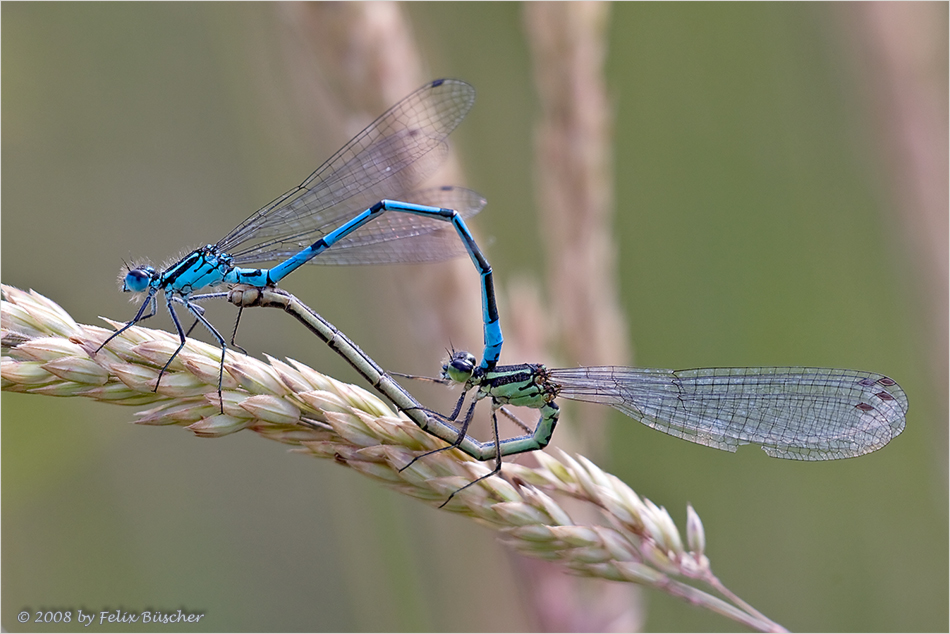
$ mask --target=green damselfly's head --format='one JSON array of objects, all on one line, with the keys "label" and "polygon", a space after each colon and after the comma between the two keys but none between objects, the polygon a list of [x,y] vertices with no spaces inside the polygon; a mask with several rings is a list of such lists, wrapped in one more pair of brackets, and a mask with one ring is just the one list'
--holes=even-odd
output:
[{"label": "green damselfly's head", "polygon": [[452,351],[448,360],[442,365],[442,378],[445,380],[464,384],[470,380],[477,366],[478,362],[476,357],[470,353],[465,351]]}]

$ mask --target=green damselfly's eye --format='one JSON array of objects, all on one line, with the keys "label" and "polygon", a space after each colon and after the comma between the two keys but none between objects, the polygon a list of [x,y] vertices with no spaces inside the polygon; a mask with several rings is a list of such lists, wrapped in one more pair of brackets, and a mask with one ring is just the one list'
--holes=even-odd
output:
[{"label": "green damselfly's eye", "polygon": [[476,357],[468,352],[461,351],[454,352],[448,362],[443,365],[443,377],[450,380],[461,383],[465,383],[472,375],[477,363]]}]

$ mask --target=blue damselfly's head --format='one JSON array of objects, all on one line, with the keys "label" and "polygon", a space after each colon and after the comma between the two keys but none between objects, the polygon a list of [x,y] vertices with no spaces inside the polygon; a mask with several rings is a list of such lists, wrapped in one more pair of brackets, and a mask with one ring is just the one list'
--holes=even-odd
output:
[{"label": "blue damselfly's head", "polygon": [[124,292],[131,292],[136,293],[146,291],[153,279],[155,279],[158,275],[157,271],[151,265],[132,266],[126,265],[120,272],[121,290]]},{"label": "blue damselfly's head", "polygon": [[442,378],[451,381],[459,383],[466,383],[472,376],[477,365],[477,358],[469,352],[463,351],[452,351],[449,360],[442,365]]}]

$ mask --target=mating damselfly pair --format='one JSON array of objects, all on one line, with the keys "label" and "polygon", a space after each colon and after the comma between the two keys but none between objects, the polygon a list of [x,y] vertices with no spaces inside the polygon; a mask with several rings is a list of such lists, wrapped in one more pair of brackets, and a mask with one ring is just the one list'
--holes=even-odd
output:
[{"label": "mating damselfly pair", "polygon": [[[908,403],[903,390],[889,377],[869,372],[811,368],[715,368],[679,371],[610,367],[550,369],[534,364],[497,366],[503,342],[495,300],[491,267],[463,221],[482,209],[486,201],[471,190],[454,187],[416,189],[444,159],[447,137],[474,104],[474,89],[463,81],[447,79],[431,82],[403,99],[363,130],[298,186],[265,206],[216,243],[200,247],[161,271],[146,265],[127,267],[122,290],[146,294],[135,317],[100,346],[131,326],[156,314],[158,294],[162,293],[182,345],[198,322],[208,329],[222,349],[218,391],[220,397],[227,342],[205,317],[200,302],[228,295],[214,289],[227,285],[268,290],[303,264],[375,264],[438,261],[468,253],[480,274],[484,344],[481,362],[467,352],[456,352],[443,367],[442,381],[463,384],[463,392],[452,414],[442,415],[423,408],[356,346],[331,346],[419,426],[480,460],[496,459],[496,473],[502,457],[543,448],[551,439],[559,414],[555,401],[558,397],[607,404],[657,430],[699,444],[734,451],[739,444],[758,444],[771,456],[804,460],[825,460],[857,456],[879,449],[903,430]],[[527,435],[500,440],[495,412],[507,404],[540,409],[540,420]],[[486,398],[492,402],[493,441],[480,442],[466,434],[477,403]],[[326,340],[336,329],[314,313],[288,301],[281,307],[327,326],[307,326]],[[184,330],[174,310],[177,303],[196,319],[189,330]],[[161,370],[155,386],[180,350],[180,346]],[[231,300],[240,305],[272,305],[256,301]],[[463,416],[465,397],[472,391],[474,395]],[[241,268],[275,262],[272,268]]]}]

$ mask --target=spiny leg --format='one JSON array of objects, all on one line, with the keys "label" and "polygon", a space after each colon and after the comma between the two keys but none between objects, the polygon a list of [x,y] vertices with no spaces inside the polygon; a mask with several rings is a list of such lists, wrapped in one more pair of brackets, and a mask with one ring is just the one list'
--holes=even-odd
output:
[{"label": "spiny leg", "polygon": [[446,379],[432,377],[420,375],[415,375],[398,372],[390,371],[389,375],[407,379],[440,384],[441,385],[449,385],[454,383]]},{"label": "spiny leg", "polygon": [[[200,308],[194,304],[198,302],[210,299],[229,298],[229,292],[217,292],[198,295],[189,297],[189,303],[196,309]],[[246,355],[248,355],[247,351],[235,342],[236,335],[242,314],[244,306],[238,306],[239,309],[230,342],[231,346]],[[192,329],[197,325],[197,321],[193,324]],[[189,333],[192,331],[189,328]],[[204,315],[202,307],[202,313]],[[279,290],[275,288],[274,290]]]},{"label": "spiny leg", "polygon": [[[173,301],[180,303],[186,307],[191,313],[204,315],[204,308],[190,303],[191,300],[187,303],[178,297],[173,297]],[[186,338],[189,337],[194,329],[199,323],[197,317],[185,334]]]},{"label": "spiny leg", "polygon": [[[415,457],[406,465],[398,470],[400,472],[408,468],[417,461],[426,457],[440,452],[459,447],[467,436],[467,430],[471,423],[474,416],[474,412],[479,400],[477,397],[471,403],[455,441],[447,446],[428,451]],[[454,422],[457,416],[465,396],[464,392],[460,399],[452,418],[447,419]]]},{"label": "spiny leg", "polygon": [[[467,390],[462,392],[451,415],[447,417],[447,421],[456,422],[462,408],[464,400],[467,395]],[[476,402],[481,399],[476,396],[476,397],[472,402]]]},{"label": "spiny leg", "polygon": [[222,350],[219,368],[218,394],[221,412],[223,415],[223,397],[222,393],[223,377],[223,368],[226,351],[226,344],[224,339],[203,315],[203,310],[199,307],[193,305],[186,299],[177,297],[173,299],[169,298],[166,301],[168,309],[180,338],[180,344],[162,368],[153,391],[157,392],[162,377],[172,362],[178,355],[186,344],[186,335],[182,328],[180,321],[173,307],[173,302],[178,302],[185,306],[196,319],[196,323],[201,322],[218,342]]},{"label": "spiny leg", "polygon": [[491,416],[496,456],[494,469],[490,472],[476,479],[453,492],[438,508],[442,508],[446,506],[456,494],[474,485],[483,480],[500,473],[502,465],[502,460],[499,434],[495,407],[493,406]]},{"label": "spiny leg", "polygon": [[[467,395],[467,390],[464,390],[458,400],[452,414],[449,416],[444,415],[434,410],[420,406],[411,408],[400,408],[402,411],[417,410],[421,411],[429,415],[437,417],[446,422],[456,423],[459,414],[463,405],[464,400]],[[460,435],[459,438],[464,440],[464,435]],[[408,375],[398,375],[408,377]],[[410,465],[406,465],[405,469]]]},{"label": "spiny leg", "polygon": [[[95,351],[98,352],[113,339],[137,323],[155,315],[157,308],[157,303],[154,289],[150,289],[148,295],[133,318],[121,328],[110,335]],[[148,315],[142,316],[145,310],[150,304],[151,310]]]},{"label": "spiny leg", "polygon": [[236,335],[244,308],[245,307],[241,306],[238,311],[230,341],[230,344],[235,348],[241,351],[244,355],[248,355],[247,351],[242,347],[235,342]]},{"label": "spiny leg", "polygon": [[196,319],[186,332],[184,336],[189,337],[194,329],[198,324],[199,323],[197,319]]},{"label": "spiny leg", "polygon": [[510,420],[520,427],[524,431],[528,434],[533,434],[533,430],[527,425],[523,422],[514,413],[510,411],[504,406],[499,408],[502,413]]},{"label": "spiny leg", "polygon": [[207,319],[203,315],[203,311],[200,312],[194,309],[197,308],[186,300],[184,303],[189,310],[209,331],[218,342],[221,347],[221,360],[219,366],[218,394],[221,411],[223,415],[223,397],[222,390],[224,365],[227,347],[226,343],[224,339]]},{"label": "spiny leg", "polygon": [[162,368],[157,379],[153,392],[157,392],[162,377],[171,363],[177,356],[186,344],[186,334],[182,328],[178,317],[173,307],[173,300],[170,296],[166,295],[166,305],[180,339],[180,344]]},{"label": "spiny leg", "polygon": [[145,320],[154,316],[157,314],[157,298],[155,294],[151,294],[151,309],[147,315],[145,315],[138,319],[131,322],[126,327]]}]

